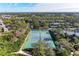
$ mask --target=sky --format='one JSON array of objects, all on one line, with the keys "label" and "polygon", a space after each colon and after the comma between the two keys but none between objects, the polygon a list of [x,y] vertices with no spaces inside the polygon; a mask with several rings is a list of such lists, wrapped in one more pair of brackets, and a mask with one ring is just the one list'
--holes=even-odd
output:
[{"label": "sky", "polygon": [[79,12],[79,4],[76,4],[70,3],[71,4],[67,3],[0,3],[0,12]]}]

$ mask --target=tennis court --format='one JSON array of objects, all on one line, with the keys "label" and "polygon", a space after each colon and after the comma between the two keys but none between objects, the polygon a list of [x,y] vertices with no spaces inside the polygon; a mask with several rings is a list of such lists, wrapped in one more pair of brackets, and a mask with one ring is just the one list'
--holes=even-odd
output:
[{"label": "tennis court", "polygon": [[32,30],[30,33],[30,34],[26,40],[24,44],[23,49],[33,48],[32,44],[35,43],[37,43],[39,39],[40,40],[44,40],[49,44],[51,48],[55,48],[55,45],[50,35],[48,30]]}]

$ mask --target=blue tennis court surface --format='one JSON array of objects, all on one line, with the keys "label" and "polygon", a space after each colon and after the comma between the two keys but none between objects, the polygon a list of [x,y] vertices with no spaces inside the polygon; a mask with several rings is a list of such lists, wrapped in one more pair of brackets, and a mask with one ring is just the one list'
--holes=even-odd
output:
[{"label": "blue tennis court surface", "polygon": [[25,43],[24,44],[23,49],[32,48],[33,48],[32,44],[35,43],[39,42],[38,41],[38,40],[42,39],[40,40],[45,40],[45,42],[47,42],[50,46],[51,48],[55,48],[55,45],[49,33],[49,31],[45,30],[32,30],[30,33],[29,37],[27,38]]}]

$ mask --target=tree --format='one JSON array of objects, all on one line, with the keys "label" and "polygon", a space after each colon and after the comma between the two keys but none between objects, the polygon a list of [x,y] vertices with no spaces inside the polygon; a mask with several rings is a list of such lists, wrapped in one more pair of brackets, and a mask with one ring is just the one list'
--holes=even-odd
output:
[{"label": "tree", "polygon": [[60,49],[55,53],[59,56],[66,56],[70,55],[71,51],[69,49],[63,48],[64,49]]},{"label": "tree", "polygon": [[43,40],[39,40],[37,43],[33,44],[32,45],[34,49],[32,50],[32,54],[36,56],[54,56],[55,54],[54,50],[52,49],[54,48],[50,48],[48,45],[50,44],[48,44],[44,41]]},{"label": "tree", "polygon": [[33,24],[34,28],[39,28],[39,26],[40,26],[38,21],[33,21]]}]

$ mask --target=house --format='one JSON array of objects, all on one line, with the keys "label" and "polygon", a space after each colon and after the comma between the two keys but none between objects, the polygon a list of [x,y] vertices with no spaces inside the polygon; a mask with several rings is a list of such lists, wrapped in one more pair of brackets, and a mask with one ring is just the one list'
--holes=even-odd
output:
[{"label": "house", "polygon": [[60,23],[50,23],[49,26],[51,28],[56,28],[60,27]]},{"label": "house", "polygon": [[2,18],[5,19],[3,18],[9,19],[13,16],[11,15],[1,15]]}]

